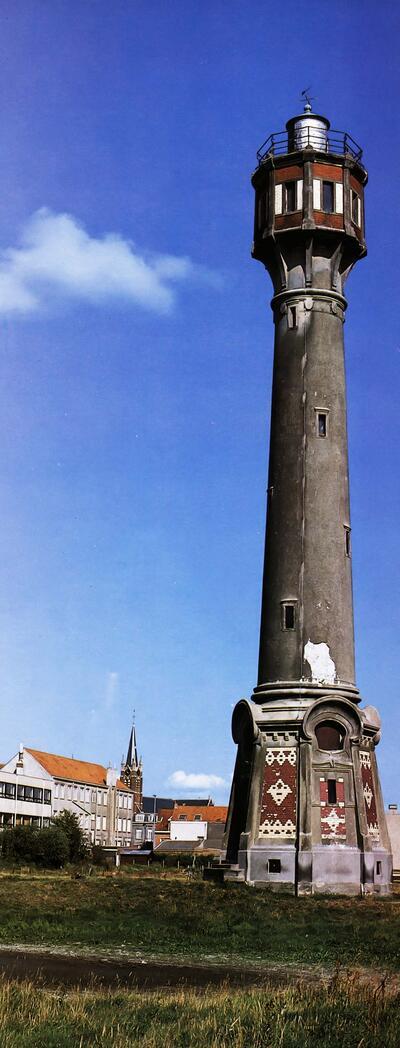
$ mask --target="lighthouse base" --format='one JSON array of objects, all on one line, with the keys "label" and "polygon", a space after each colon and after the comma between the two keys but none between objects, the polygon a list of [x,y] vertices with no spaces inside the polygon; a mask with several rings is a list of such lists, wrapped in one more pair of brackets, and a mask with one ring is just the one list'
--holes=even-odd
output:
[{"label": "lighthouse base", "polygon": [[370,706],[363,710],[335,686],[317,693],[314,685],[308,690],[303,683],[290,691],[278,686],[275,695],[269,689],[262,702],[257,689],[257,702],[242,700],[234,710],[232,730],[238,749],[227,822],[225,879],[239,879],[257,887],[267,886],[274,891],[289,891],[300,895],[323,893],[354,895],[368,893],[387,894],[391,889],[392,863],[375,754],[380,725],[377,711]]}]

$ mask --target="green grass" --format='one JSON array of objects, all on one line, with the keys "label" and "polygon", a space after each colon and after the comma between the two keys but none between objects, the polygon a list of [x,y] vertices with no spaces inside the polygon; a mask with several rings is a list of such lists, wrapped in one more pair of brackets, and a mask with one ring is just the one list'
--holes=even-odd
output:
[{"label": "green grass", "polygon": [[0,875],[0,944],[36,944],[98,952],[136,954],[150,957],[241,962],[258,964],[304,964],[366,966],[395,970],[400,968],[400,894],[381,899],[301,898],[278,896],[244,886],[228,885],[222,888],[198,880],[188,883],[183,878],[138,875],[94,876],[81,881],[64,875]]},{"label": "green grass", "polygon": [[334,979],[331,984],[317,989],[303,986],[288,990],[226,991],[208,991],[202,995],[180,991],[159,993],[79,991],[58,992],[35,989],[31,984],[0,983],[0,1043],[3,1048],[105,1048],[111,1044],[114,1048],[212,1048],[359,1048],[399,1048],[398,1023],[400,994],[381,987],[375,990],[358,985],[354,980],[346,982]]}]

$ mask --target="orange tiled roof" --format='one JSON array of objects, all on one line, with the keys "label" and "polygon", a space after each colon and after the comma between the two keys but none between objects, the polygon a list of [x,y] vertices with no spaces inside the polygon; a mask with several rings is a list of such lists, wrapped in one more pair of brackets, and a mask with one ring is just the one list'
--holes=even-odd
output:
[{"label": "orange tiled roof", "polygon": [[[106,788],[106,776],[107,770],[104,766],[67,757],[27,748],[28,752],[55,778]],[[117,783],[118,789],[133,792],[118,778]]]},{"label": "orange tiled roof", "polygon": [[217,806],[211,805],[203,806],[175,805],[173,811],[167,815],[174,820],[179,820],[180,815],[185,815],[186,821],[194,821],[194,817],[200,815],[202,821],[209,822],[225,822],[227,815],[227,806]]},{"label": "orange tiled roof", "polygon": [[160,809],[157,815],[156,827],[157,831],[169,830],[169,821],[173,814],[173,809]]}]

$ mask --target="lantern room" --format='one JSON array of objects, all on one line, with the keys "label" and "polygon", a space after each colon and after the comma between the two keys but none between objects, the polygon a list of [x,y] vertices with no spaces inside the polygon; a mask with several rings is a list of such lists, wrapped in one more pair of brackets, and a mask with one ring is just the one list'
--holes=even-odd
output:
[{"label": "lantern room", "polygon": [[293,231],[327,235],[337,233],[347,241],[348,264],[366,253],[364,222],[364,187],[367,181],[367,173],[362,162],[362,150],[347,132],[332,131],[328,119],[312,113],[309,105],[303,114],[287,121],[285,132],[272,133],[257,153],[258,166],[251,179],[256,195],[253,256],[268,265],[271,238],[276,239]]}]

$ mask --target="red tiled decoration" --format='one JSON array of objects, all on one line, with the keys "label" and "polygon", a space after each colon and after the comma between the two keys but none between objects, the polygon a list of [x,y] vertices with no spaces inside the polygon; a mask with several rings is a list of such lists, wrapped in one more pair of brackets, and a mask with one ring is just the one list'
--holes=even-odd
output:
[{"label": "red tiled decoration", "polygon": [[284,747],[277,749],[268,749],[265,762],[259,834],[259,838],[296,838],[297,782],[297,751],[295,747]]}]

